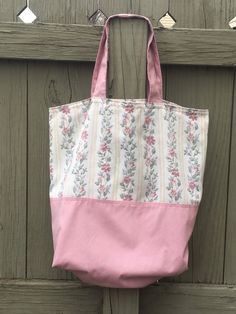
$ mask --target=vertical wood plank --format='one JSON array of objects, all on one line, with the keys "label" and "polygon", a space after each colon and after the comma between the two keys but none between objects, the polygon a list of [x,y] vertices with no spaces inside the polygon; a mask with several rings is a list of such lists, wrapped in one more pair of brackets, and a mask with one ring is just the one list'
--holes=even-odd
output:
[{"label": "vertical wood plank", "polygon": [[48,1],[40,0],[30,0],[30,7],[37,16],[40,22],[51,23],[77,24],[89,24],[88,18],[90,14],[92,14],[95,7],[96,1],[92,0],[52,0]]},{"label": "vertical wood plank", "polygon": [[5,0],[0,0],[0,23],[3,22],[16,22],[17,20],[17,14],[18,14],[20,10],[24,8],[26,4],[26,1],[24,0],[11,0],[3,1]]},{"label": "vertical wood plank", "polygon": [[[231,113],[233,84],[233,69],[225,68],[174,66],[169,66],[167,73],[167,99],[188,107],[209,108],[210,121],[209,128],[208,145],[206,167],[205,171],[203,197],[199,211],[193,235],[193,250],[192,263],[189,270],[192,274],[192,281],[195,282],[223,283],[223,275],[225,232],[225,227],[227,196],[228,165],[230,136]],[[191,274],[186,274],[181,276],[187,276],[187,282],[191,278]]]},{"label": "vertical wood plank", "polygon": [[116,98],[144,98],[146,91],[146,84],[145,86],[146,78],[146,50],[147,32],[146,21],[135,19],[115,19],[111,20],[110,37],[109,72],[109,97]]},{"label": "vertical wood plank", "polygon": [[106,288],[104,289],[103,300],[103,314],[138,314],[139,312],[139,290],[137,289],[110,289]]},{"label": "vertical wood plank", "polygon": [[28,151],[28,181],[29,185],[28,190],[28,227],[27,262],[28,266],[27,275],[28,278],[40,278],[57,279],[70,278],[74,277],[70,273],[55,268],[51,268],[53,249],[52,245],[51,222],[49,200],[49,185],[48,158],[44,158],[48,155],[48,107],[55,105],[55,106],[85,98],[89,96],[92,67],[90,64],[78,63],[69,63],[43,62],[32,62],[29,62],[29,71],[28,75],[29,85],[29,100]]},{"label": "vertical wood plank", "polygon": [[177,21],[174,27],[179,28],[198,28],[225,29],[229,28],[228,22],[236,15],[236,5],[235,1],[219,0],[170,0],[170,4],[169,8],[170,12],[174,17]]},{"label": "vertical wood plank", "polygon": [[55,23],[65,23],[90,24],[89,18],[97,9],[101,9],[107,16],[118,13],[130,12],[130,5],[129,1],[123,0],[124,1],[104,0],[97,1],[95,0],[52,0],[48,1],[40,0],[31,0],[30,6],[33,11],[37,15],[40,22]]},{"label": "vertical wood plank", "polygon": [[[146,21],[135,19],[131,20],[121,19],[111,20],[110,28],[109,49],[109,59],[108,92],[110,98],[146,98],[146,53],[148,29]],[[104,291],[104,303],[103,314],[138,314],[138,303],[139,289],[110,289],[106,288]]]},{"label": "vertical wood plank", "polygon": [[24,278],[26,263],[25,259],[26,249],[26,168],[27,138],[26,134],[27,130],[27,65],[25,62],[11,61],[0,61],[0,106],[1,110],[0,119],[0,176],[1,180],[0,189],[0,278]]},{"label": "vertical wood plank", "polygon": [[148,0],[144,1],[140,0],[131,0],[131,12],[134,13],[144,15],[148,17],[154,26],[157,26],[157,23],[160,18],[168,11],[168,1],[164,0]]},{"label": "vertical wood plank", "polygon": [[[117,1],[115,0],[99,0],[101,1],[96,1],[97,4],[99,4],[99,8],[108,16],[119,13],[129,13],[130,11],[130,1],[124,0]],[[96,10],[98,7],[97,5]]]},{"label": "vertical wood plank", "polygon": [[86,5],[86,1],[64,0],[52,0],[48,1],[40,0],[30,0],[30,7],[37,16],[40,22],[49,23],[53,23],[74,24],[87,24]]},{"label": "vertical wood plank", "polygon": [[234,87],[232,95],[232,107],[233,105],[232,112],[233,110],[232,119],[231,142],[230,160],[229,177],[228,204],[227,215],[226,227],[225,256],[224,279],[224,283],[231,284],[236,284],[236,241],[235,243],[236,235],[236,195],[235,191],[236,175],[236,70],[234,73]]}]

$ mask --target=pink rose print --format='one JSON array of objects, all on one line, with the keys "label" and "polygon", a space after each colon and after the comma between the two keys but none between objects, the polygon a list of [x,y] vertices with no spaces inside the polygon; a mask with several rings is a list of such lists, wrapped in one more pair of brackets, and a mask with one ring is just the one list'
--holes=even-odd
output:
[{"label": "pink rose print", "polygon": [[190,111],[188,115],[191,120],[194,121],[195,119],[195,122],[198,118],[198,116],[196,112],[192,111]]},{"label": "pink rose print", "polygon": [[175,198],[177,194],[176,190],[170,190],[170,194],[172,198]]},{"label": "pink rose print", "polygon": [[188,138],[191,142],[192,141],[194,140],[194,136],[193,133],[189,133]]},{"label": "pink rose print", "polygon": [[86,130],[82,132],[81,137],[82,140],[87,140],[88,136],[88,132]]},{"label": "pink rose print", "polygon": [[104,143],[100,145],[100,149],[102,152],[106,152],[108,149],[108,145],[105,143]]},{"label": "pink rose print", "polygon": [[173,148],[171,148],[171,150],[170,148],[168,152],[169,156],[174,157],[175,156],[175,152]]},{"label": "pink rose print", "polygon": [[151,136],[147,136],[146,140],[149,145],[154,145],[155,144],[155,140],[154,136],[150,135]]},{"label": "pink rose print", "polygon": [[189,188],[192,190],[194,190],[196,186],[196,183],[194,181],[190,181],[189,184]]},{"label": "pink rose print", "polygon": [[71,113],[70,112],[70,108],[69,107],[65,105],[64,107],[63,105],[61,111],[65,114]]},{"label": "pink rose print", "polygon": [[152,161],[152,160],[149,156],[147,159],[146,157],[145,164],[146,166],[150,166]]},{"label": "pink rose print", "polygon": [[172,172],[171,172],[173,176],[178,177],[179,177],[179,171],[177,169],[173,169]]},{"label": "pink rose print", "polygon": [[130,135],[131,133],[131,129],[127,127],[124,129],[125,134]]},{"label": "pink rose print", "polygon": [[130,201],[132,200],[132,196],[130,195],[125,195],[123,198],[123,200]]},{"label": "pink rose print", "polygon": [[68,127],[64,127],[62,131],[64,135],[69,133],[70,132],[70,128]]},{"label": "pink rose print", "polygon": [[129,176],[125,176],[123,180],[123,181],[125,184],[129,184],[131,182],[131,178]]},{"label": "pink rose print", "polygon": [[105,164],[101,166],[101,170],[105,172],[110,172],[111,168],[109,164]]},{"label": "pink rose print", "polygon": [[128,113],[133,113],[134,111],[134,105],[130,104],[129,105],[125,107],[125,111]]},{"label": "pink rose print", "polygon": [[149,125],[152,121],[151,117],[147,116],[146,118],[145,116],[145,122],[143,122],[147,125]]},{"label": "pink rose print", "polygon": [[99,191],[101,192],[105,192],[106,190],[106,189],[105,185],[101,184],[99,187]]}]

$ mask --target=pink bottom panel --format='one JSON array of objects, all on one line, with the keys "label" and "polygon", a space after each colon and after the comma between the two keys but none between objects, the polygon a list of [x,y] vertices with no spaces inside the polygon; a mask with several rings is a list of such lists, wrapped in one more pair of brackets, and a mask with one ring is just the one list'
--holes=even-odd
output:
[{"label": "pink bottom panel", "polygon": [[176,275],[188,269],[188,241],[192,233],[198,206],[188,205],[176,205],[172,204],[125,201],[108,201],[83,198],[63,197],[65,198],[51,198],[52,230],[53,234],[54,254],[52,267],[60,267],[71,271],[84,282],[107,287],[132,288],[148,286],[162,277]]}]

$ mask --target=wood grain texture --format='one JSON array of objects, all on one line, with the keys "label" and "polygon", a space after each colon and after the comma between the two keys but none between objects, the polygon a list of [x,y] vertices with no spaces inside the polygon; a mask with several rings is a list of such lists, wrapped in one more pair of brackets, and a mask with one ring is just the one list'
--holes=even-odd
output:
[{"label": "wood grain texture", "polygon": [[123,1],[105,0],[96,1],[94,0],[52,0],[48,1],[40,0],[31,0],[30,7],[38,17],[38,21],[46,23],[53,23],[76,24],[90,24],[89,17],[98,9],[102,10],[107,17],[114,14],[121,13],[133,13],[148,16],[155,27],[158,20],[168,9],[168,1],[164,0],[148,0],[144,1],[138,0]]},{"label": "wood grain texture", "polygon": [[94,11],[99,8],[105,13],[108,18],[111,15],[119,13],[130,13],[131,10],[130,1],[124,0],[119,1],[115,0],[98,0],[100,1],[95,1],[94,0],[95,4],[93,7],[93,9]]},{"label": "wood grain texture", "polygon": [[103,298],[103,314],[139,314],[139,290],[137,289],[110,289],[106,288],[104,289]]},{"label": "wood grain texture", "polygon": [[[109,50],[108,90],[108,94],[110,98],[146,98],[146,56],[148,33],[148,27],[145,21],[137,19],[130,21],[123,19],[115,19],[111,21],[110,27]],[[138,289],[104,289],[104,301],[103,314],[138,314],[139,294]]]},{"label": "wood grain texture", "polygon": [[234,314],[236,311],[236,286],[213,285],[191,284],[162,284],[159,286],[151,286],[144,289],[140,289],[140,309],[139,314],[192,314],[221,314],[225,313]]},{"label": "wood grain texture", "polygon": [[[101,27],[75,25],[49,24],[42,24],[28,25],[16,23],[2,23],[0,26],[0,58],[9,58],[51,60],[86,61],[93,61],[95,60],[102,29]],[[170,30],[162,29],[155,29],[155,32],[161,63],[166,64],[212,65],[227,66],[235,66],[236,62],[236,32],[233,30],[212,30],[190,29],[174,29]]]},{"label": "wood grain texture", "polygon": [[102,289],[96,287],[82,286],[77,282],[56,280],[52,281],[46,280],[38,281],[40,280],[0,280],[0,313],[3,314],[57,314],[61,313],[66,314],[101,314],[102,306]]},{"label": "wood grain texture", "polygon": [[146,21],[136,19],[130,20],[115,19],[111,21],[110,29],[109,48],[109,84],[108,82],[109,89],[108,93],[110,98],[145,98],[146,92],[146,56],[148,32]]},{"label": "wood grain texture", "polygon": [[40,0],[31,0],[30,5],[32,9],[37,15],[40,22],[52,23],[75,24],[81,24],[85,25],[90,24],[89,17],[98,9],[102,10],[107,17],[113,14],[120,13],[130,12],[130,5],[129,1],[99,0],[101,1],[93,0],[52,0],[48,1]]},{"label": "wood grain texture", "polygon": [[[226,210],[227,202],[228,168],[232,106],[233,80],[234,70],[229,68],[199,67],[175,66],[169,66],[167,72],[166,98],[183,106],[202,108],[208,108],[210,118],[208,138],[208,145],[206,165],[204,179],[203,196],[194,230],[193,237],[192,263],[188,272],[182,276],[187,276],[186,281],[213,283],[223,283],[224,254]],[[185,277],[181,279],[185,281]]]},{"label": "wood grain texture", "polygon": [[229,29],[228,23],[236,14],[236,1],[220,0],[169,0],[169,8],[170,12],[174,17],[177,21],[174,27],[179,28],[194,28],[217,29]]},{"label": "wood grain texture", "polygon": [[28,73],[28,94],[29,110],[28,133],[28,232],[27,255],[27,262],[28,266],[27,273],[27,278],[46,278],[50,279],[67,278],[73,278],[70,273],[51,267],[53,250],[52,245],[51,222],[49,202],[49,198],[48,145],[48,109],[49,107],[63,104],[89,97],[90,85],[92,70],[92,65],[80,63],[62,63],[34,62],[30,62]]},{"label": "wood grain texture", "polygon": [[26,3],[26,1],[24,0],[10,0],[4,1],[6,0],[0,0],[0,23],[5,22],[16,22],[17,20],[17,14],[25,7]]},{"label": "wood grain texture", "polygon": [[74,24],[89,24],[88,17],[93,13],[93,9],[95,5],[96,1],[92,0],[52,0],[48,1],[42,0],[30,0],[30,7],[37,16],[38,17],[38,21],[42,22],[51,23]]},{"label": "wood grain texture", "polygon": [[168,1],[164,0],[144,0],[146,1],[138,0],[130,0],[131,10],[132,13],[144,15],[148,17],[152,23],[154,27],[158,25],[158,21],[168,10]]},{"label": "wood grain texture", "polygon": [[26,250],[26,171],[27,149],[27,140],[26,136],[27,128],[27,66],[25,62],[9,61],[4,61],[0,60],[0,108],[1,112],[0,117],[0,176],[1,180],[0,187],[0,278],[25,278],[26,264],[25,258]]},{"label": "wood grain texture", "polygon": [[[30,0],[30,7],[37,16],[39,21],[49,23],[82,24],[90,24],[89,17],[99,8],[108,16],[118,13],[134,13],[148,16],[155,27],[158,21],[168,10],[177,20],[175,27],[194,28],[230,29],[228,23],[236,14],[236,5],[235,1],[221,0],[172,0],[168,1],[164,0],[135,0],[125,1],[103,0],[98,1],[94,0],[52,0],[48,1],[40,0]],[[24,1],[20,0],[12,0],[7,2],[10,2],[14,6],[16,2],[20,3]],[[4,17],[4,21],[15,21],[8,18]],[[8,5],[8,13],[12,7]]]},{"label": "wood grain texture", "polygon": [[236,70],[234,73],[234,89],[232,95],[232,106],[231,143],[230,159],[229,172],[228,204],[227,213],[226,228],[225,251],[224,279],[224,283],[232,284],[236,282],[236,241],[235,243],[236,235],[236,195],[235,191],[236,169]]}]

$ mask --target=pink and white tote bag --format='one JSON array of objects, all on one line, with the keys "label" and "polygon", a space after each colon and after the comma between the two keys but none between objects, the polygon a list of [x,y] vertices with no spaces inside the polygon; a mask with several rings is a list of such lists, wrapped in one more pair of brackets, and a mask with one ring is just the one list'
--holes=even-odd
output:
[{"label": "pink and white tote bag", "polygon": [[[49,108],[50,142],[50,197],[54,254],[52,267],[59,267],[71,271],[84,282],[109,287],[144,287],[163,277],[179,274],[188,269],[188,242],[192,233],[201,197],[207,145],[208,123],[208,110],[187,108],[166,100],[162,99],[162,77],[158,53],[152,26],[149,20],[144,16],[129,14],[120,14],[109,17],[104,27],[92,79],[91,98],[55,107]],[[147,99],[112,99],[106,97],[106,89],[108,54],[108,38],[109,22],[113,17],[126,18],[141,18],[147,20],[149,27],[149,36],[147,48]]]}]

